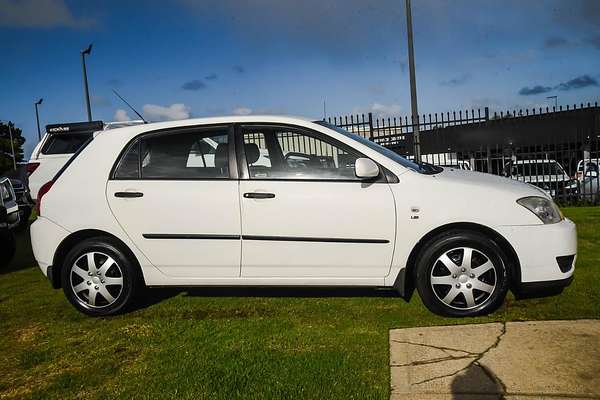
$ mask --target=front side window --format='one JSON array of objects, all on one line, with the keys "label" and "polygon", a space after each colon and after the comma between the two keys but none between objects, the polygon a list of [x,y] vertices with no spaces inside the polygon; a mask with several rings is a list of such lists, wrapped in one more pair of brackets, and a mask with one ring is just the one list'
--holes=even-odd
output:
[{"label": "front side window", "polygon": [[122,157],[115,172],[115,179],[216,179],[229,177],[229,167],[228,134],[227,130],[222,130],[157,134],[143,137],[134,142]]},{"label": "front side window", "polygon": [[359,180],[355,175],[355,162],[361,155],[344,145],[320,137],[309,132],[293,128],[261,128],[246,127],[243,134],[244,146],[250,177],[257,179],[342,180]]}]

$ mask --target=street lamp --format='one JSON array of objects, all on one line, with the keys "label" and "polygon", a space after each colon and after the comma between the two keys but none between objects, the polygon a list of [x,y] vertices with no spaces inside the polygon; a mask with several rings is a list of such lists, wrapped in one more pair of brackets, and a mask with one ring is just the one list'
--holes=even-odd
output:
[{"label": "street lamp", "polygon": [[555,96],[548,96],[545,98],[550,99],[554,99],[555,106],[553,107],[556,108],[557,106],[557,95],[553,95]]},{"label": "street lamp", "polygon": [[42,104],[43,100],[43,98],[41,98],[36,102],[34,103],[35,107],[36,115],[37,126],[38,136],[38,142],[41,141],[41,135],[39,119],[39,115],[38,106]]},{"label": "street lamp", "polygon": [[88,121],[92,121],[92,117],[91,110],[89,92],[87,74],[85,60],[85,56],[90,54],[92,49],[92,43],[86,49],[81,51],[82,65],[83,71],[83,75],[84,91],[87,110]]}]

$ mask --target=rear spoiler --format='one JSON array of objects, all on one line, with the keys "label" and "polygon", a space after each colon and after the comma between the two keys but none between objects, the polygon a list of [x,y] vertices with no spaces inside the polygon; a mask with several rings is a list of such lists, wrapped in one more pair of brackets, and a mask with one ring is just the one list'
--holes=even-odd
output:
[{"label": "rear spoiler", "polygon": [[92,133],[98,131],[104,130],[104,125],[103,121],[91,121],[89,122],[78,122],[72,123],[52,124],[46,125],[46,132],[51,135],[66,134],[79,134]]}]

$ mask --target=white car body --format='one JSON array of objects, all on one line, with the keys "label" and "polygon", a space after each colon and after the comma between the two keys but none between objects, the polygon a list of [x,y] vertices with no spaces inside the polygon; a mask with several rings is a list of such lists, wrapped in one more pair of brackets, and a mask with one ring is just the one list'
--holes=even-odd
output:
[{"label": "white car body", "polygon": [[[31,198],[35,201],[37,198],[39,190],[43,184],[51,180],[78,150],[85,143],[86,139],[92,136],[91,132],[76,133],[45,133],[41,140],[36,146],[32,152],[28,165],[29,176],[28,181]],[[103,130],[110,130],[122,127],[139,125],[145,122],[136,119],[135,121],[113,122],[109,122],[103,125]],[[54,146],[52,141],[62,138],[70,138],[79,138],[72,141],[74,145],[65,147],[61,150]]]},{"label": "white car body", "polygon": [[[269,285],[314,286],[394,286],[404,294],[407,268],[416,247],[432,232],[458,226],[470,226],[500,237],[514,252],[520,265],[517,285],[547,281],[562,282],[572,277],[573,267],[564,273],[558,268],[556,256],[576,255],[576,226],[567,219],[546,225],[532,212],[516,203],[517,199],[533,196],[548,198],[546,194],[533,186],[501,177],[476,172],[446,169],[435,175],[425,175],[402,165],[370,147],[330,128],[299,118],[272,116],[236,116],[166,122],[122,128],[109,133],[97,132],[93,140],[73,161],[43,198],[40,215],[31,228],[33,253],[43,273],[47,274],[56,261],[57,249],[71,238],[94,231],[114,237],[130,250],[139,264],[145,284],[149,286]],[[397,183],[332,182],[328,181],[228,179],[194,181],[184,180],[117,180],[108,178],[124,148],[140,134],[194,126],[258,123],[297,127],[316,132],[355,149],[397,177]],[[264,199],[246,198],[246,193],[274,193],[277,197]],[[141,192],[143,198],[118,198],[114,193]],[[201,240],[210,234],[212,240]]]}]

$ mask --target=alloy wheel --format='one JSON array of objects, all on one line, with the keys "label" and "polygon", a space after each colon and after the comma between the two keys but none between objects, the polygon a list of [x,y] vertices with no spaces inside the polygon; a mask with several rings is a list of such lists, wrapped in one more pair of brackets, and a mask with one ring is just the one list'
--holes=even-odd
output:
[{"label": "alloy wheel", "polygon": [[481,251],[468,247],[450,249],[437,258],[431,270],[430,281],[434,293],[441,302],[450,307],[460,310],[469,310],[480,306],[490,299],[496,287],[498,280],[496,267],[489,257]]},{"label": "alloy wheel", "polygon": [[71,287],[78,301],[86,307],[95,308],[105,308],[115,303],[121,294],[123,289],[123,274],[121,269],[117,262],[107,254],[100,252],[87,252],[80,256],[71,267],[70,276]]}]

